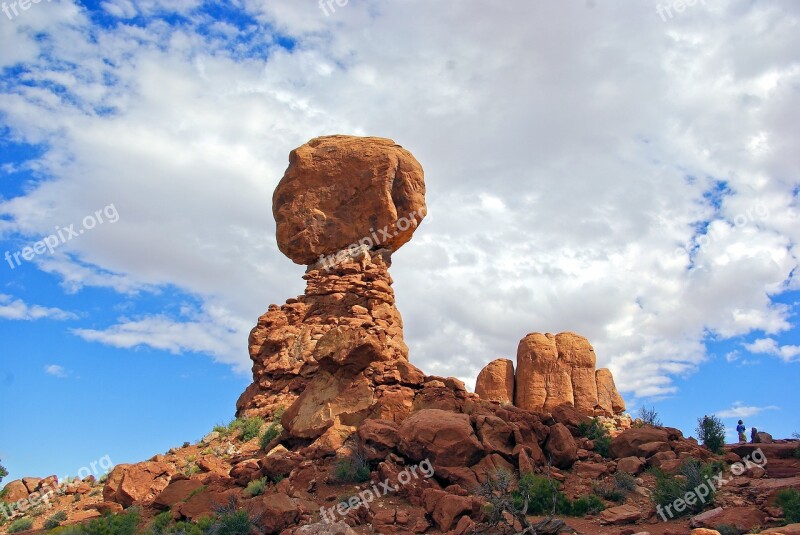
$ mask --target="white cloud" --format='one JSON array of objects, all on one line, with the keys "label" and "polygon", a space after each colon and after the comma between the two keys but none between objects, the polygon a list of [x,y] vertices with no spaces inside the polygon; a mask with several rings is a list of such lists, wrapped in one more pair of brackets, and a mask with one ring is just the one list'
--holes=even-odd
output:
[{"label": "white cloud", "polygon": [[30,305],[19,299],[14,299],[11,295],[0,294],[0,319],[13,320],[35,320],[42,319],[65,320],[78,319],[75,314],[53,307],[45,307],[38,305]]},{"label": "white cloud", "polygon": [[235,320],[226,319],[225,311],[218,310],[202,314],[182,321],[158,315],[135,320],[122,318],[119,323],[105,329],[73,329],[73,333],[88,341],[97,342],[121,348],[135,348],[144,346],[179,354],[185,352],[196,352],[210,354],[220,361],[233,365],[240,373],[249,370],[249,362],[241,358],[242,353],[247,354],[247,326]]},{"label": "white cloud", "polygon": [[45,365],[44,371],[48,374],[60,378],[65,378],[69,375],[67,371],[64,367],[55,364]]},{"label": "white cloud", "polygon": [[780,408],[776,406],[769,406],[761,407],[744,405],[741,401],[736,401],[731,408],[719,411],[715,414],[721,418],[748,418],[769,410],[779,410]]},{"label": "white cloud", "polygon": [[[122,347],[149,345],[173,351],[204,351],[243,370],[249,367],[246,333],[267,306],[303,291],[302,270],[276,251],[270,196],[286,165],[289,150],[319,134],[348,133],[390,136],[416,154],[427,172],[429,215],[413,240],[395,255],[392,271],[413,362],[429,372],[471,379],[492,358],[513,356],[519,339],[529,332],[574,330],[589,337],[602,364],[613,368],[619,388],[642,397],[674,393],[671,377],[689,374],[706,360],[705,339],[739,337],[759,329],[771,335],[793,328],[791,308],[772,299],[787,289],[796,288],[800,237],[797,203],[800,104],[796,2],[750,3],[743,0],[690,11],[663,23],[650,4],[583,3],[452,3],[412,2],[352,3],[325,18],[315,3],[246,1],[244,6],[267,26],[236,33],[258,40],[251,45],[228,41],[229,32],[200,30],[206,20],[185,1],[171,6],[189,17],[179,28],[156,21],[143,25],[93,29],[81,8],[41,6],[25,22],[48,39],[33,39],[18,24],[9,32],[14,52],[0,46],[0,65],[30,61],[21,83],[4,90],[0,112],[16,139],[50,147],[34,164],[43,180],[20,197],[0,202],[0,234],[36,236],[113,201],[122,218],[64,245],[64,255],[40,267],[61,277],[68,291],[98,285],[129,294],[174,285],[203,300],[203,319],[154,317],[125,320],[109,328],[78,330],[83,337]],[[292,51],[275,48],[270,27],[297,41]],[[106,3],[119,16],[133,16],[127,1]],[[727,195],[710,199],[718,181],[727,183]],[[156,6],[135,4],[140,13],[156,12]]]},{"label": "white cloud", "polygon": [[776,356],[785,362],[796,362],[800,361],[800,346],[792,345],[786,345],[780,346],[775,339],[769,338],[760,338],[751,343],[743,344],[744,348],[752,353],[759,354],[766,354]]}]

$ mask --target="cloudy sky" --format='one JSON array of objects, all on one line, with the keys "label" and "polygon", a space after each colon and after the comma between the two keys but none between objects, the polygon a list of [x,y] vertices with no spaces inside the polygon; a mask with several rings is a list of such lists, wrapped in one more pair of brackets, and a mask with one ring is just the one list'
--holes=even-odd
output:
[{"label": "cloudy sky", "polygon": [[14,477],[72,472],[107,454],[117,463],[141,460],[203,434],[232,415],[236,398],[249,382],[247,333],[267,306],[303,292],[302,269],[277,251],[270,199],[292,149],[315,136],[338,133],[390,137],[413,153],[426,169],[428,216],[410,243],[395,254],[392,272],[413,362],[430,374],[458,376],[472,386],[480,368],[495,357],[514,357],[518,341],[529,332],[575,331],[588,337],[634,412],[644,404],[655,406],[665,422],[692,434],[697,416],[716,413],[730,426],[738,418],[781,437],[800,430],[797,386],[800,375],[798,196],[800,189],[800,5],[792,0],[766,2],[706,0],[687,7],[669,2],[408,0],[329,2],[286,0],[204,3],[196,0],[79,2],[53,0],[21,8],[12,1],[0,15],[0,255],[0,458]]}]

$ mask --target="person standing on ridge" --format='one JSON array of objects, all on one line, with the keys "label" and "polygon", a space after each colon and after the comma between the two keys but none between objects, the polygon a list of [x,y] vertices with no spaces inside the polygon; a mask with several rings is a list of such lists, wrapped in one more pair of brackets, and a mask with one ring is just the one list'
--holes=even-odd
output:
[{"label": "person standing on ridge", "polygon": [[742,420],[739,420],[737,425],[736,430],[738,433],[739,443],[746,443],[747,439],[745,434],[746,428],[744,425]]}]

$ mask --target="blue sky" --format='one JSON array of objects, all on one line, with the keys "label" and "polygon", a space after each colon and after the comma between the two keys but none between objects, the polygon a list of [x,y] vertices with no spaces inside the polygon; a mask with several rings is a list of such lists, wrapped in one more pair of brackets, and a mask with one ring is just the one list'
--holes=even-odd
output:
[{"label": "blue sky", "polygon": [[[395,255],[392,273],[412,362],[431,374],[457,376],[472,386],[480,368],[495,357],[513,357],[519,340],[530,332],[576,331],[591,339],[601,365],[610,367],[633,413],[643,404],[656,407],[664,423],[691,433],[702,414],[719,414],[731,430],[737,419],[782,437],[799,430],[797,385],[800,375],[798,240],[800,65],[799,5],[789,0],[762,5],[745,1],[699,4],[662,19],[652,1],[629,6],[614,2],[352,2],[324,10],[313,1],[165,2],[115,0],[104,2],[43,2],[0,20],[0,256],[0,303],[0,458],[13,479],[27,475],[70,474],[107,454],[116,463],[139,461],[201,436],[233,416],[236,398],[250,382],[246,334],[267,307],[303,292],[302,270],[276,250],[270,200],[291,149],[318,135],[337,133],[391,137],[416,154],[427,174],[429,215],[411,242]],[[52,251],[20,253],[52,234]]]}]

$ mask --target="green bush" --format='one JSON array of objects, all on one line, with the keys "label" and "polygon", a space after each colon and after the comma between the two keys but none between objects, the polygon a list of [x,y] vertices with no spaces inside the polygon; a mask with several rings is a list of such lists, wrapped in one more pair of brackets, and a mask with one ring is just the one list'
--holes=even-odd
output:
[{"label": "green bush", "polygon": [[7,476],[8,475],[8,471],[1,465],[0,466],[0,482],[2,482],[3,478]]},{"label": "green bush", "polygon": [[710,416],[706,415],[698,420],[698,424],[696,430],[699,439],[708,449],[717,454],[721,454],[724,452],[725,438],[725,427],[721,420],[715,416]]},{"label": "green bush", "polygon": [[281,424],[277,422],[274,422],[269,425],[264,433],[261,438],[260,444],[262,449],[266,448],[270,442],[280,435],[283,430]]},{"label": "green bush", "polygon": [[622,471],[617,471],[614,475],[614,482],[615,486],[619,489],[628,492],[633,491],[637,488],[637,483],[636,478],[632,475],[626,472]]},{"label": "green bush", "polygon": [[62,527],[54,529],[52,533],[59,535],[135,535],[140,516],[137,508],[133,507],[126,513],[115,515],[107,515],[101,518],[95,519],[86,524],[73,526]]},{"label": "green bush", "polygon": [[561,514],[568,514],[570,510],[570,503],[568,498],[558,490],[558,483],[554,480],[528,473],[522,476],[519,481],[518,488],[513,494],[514,503],[516,507],[522,509],[526,500],[528,505],[527,514],[533,515],[550,514],[555,504],[555,512]]},{"label": "green bush", "polygon": [[244,419],[241,428],[241,432],[240,439],[245,442],[251,440],[259,435],[264,422],[261,418],[255,417]]},{"label": "green bush", "polygon": [[246,511],[242,510],[224,513],[217,518],[212,528],[213,529],[207,532],[216,535],[250,535],[253,525],[248,516]]},{"label": "green bush", "polygon": [[368,461],[361,455],[356,454],[349,457],[339,460],[336,465],[334,471],[334,478],[339,483],[365,482],[369,480],[371,471]]},{"label": "green bush", "polygon": [[44,528],[49,530],[58,527],[60,523],[67,519],[67,515],[65,511],[58,511],[52,515],[46,520],[44,524]]},{"label": "green bush", "polygon": [[22,518],[12,522],[8,528],[8,533],[16,533],[26,531],[31,529],[33,524],[33,520],[29,518]]},{"label": "green bush", "polygon": [[244,492],[250,497],[254,497],[263,494],[264,491],[267,485],[267,478],[261,478],[249,482]]},{"label": "green bush", "polygon": [[694,505],[689,505],[680,513],[673,506],[668,514],[678,517],[690,514],[697,514],[713,503],[715,498],[714,488],[708,484],[708,480],[713,480],[713,476],[721,471],[720,463],[702,464],[695,459],[688,459],[680,468],[680,477],[666,474],[659,470],[653,470],[656,477],[656,484],[651,497],[655,505],[665,508],[672,505],[679,499],[683,500],[687,492],[694,492],[701,486],[705,486],[709,492],[704,501],[697,500]]},{"label": "green bush", "polygon": [[578,427],[579,436],[583,436],[593,441],[594,445],[594,451],[606,458],[611,458],[610,452],[611,438],[607,429],[600,423],[598,419],[592,419],[589,423],[581,422]]},{"label": "green bush", "polygon": [[593,489],[596,494],[606,500],[621,503],[625,500],[627,493],[617,487],[615,481],[610,483],[607,481],[600,484],[594,484]]},{"label": "green bush", "polygon": [[777,492],[777,503],[784,512],[784,516],[788,524],[796,523],[800,523],[800,492],[795,489],[787,489]]},{"label": "green bush", "polygon": [[574,501],[570,505],[569,515],[571,516],[582,517],[588,514],[594,515],[604,510],[605,506],[600,498],[595,495],[590,495],[586,496],[583,496]]},{"label": "green bush", "polygon": [[652,426],[657,427],[661,427],[662,423],[655,408],[647,408],[647,406],[642,406],[639,411],[638,418],[643,424]]}]

